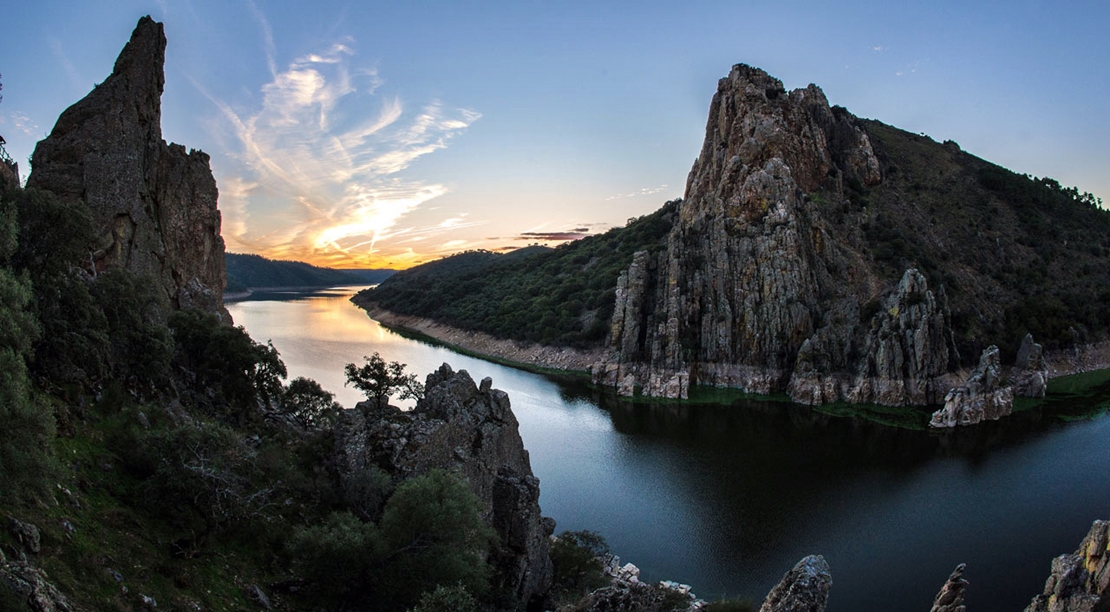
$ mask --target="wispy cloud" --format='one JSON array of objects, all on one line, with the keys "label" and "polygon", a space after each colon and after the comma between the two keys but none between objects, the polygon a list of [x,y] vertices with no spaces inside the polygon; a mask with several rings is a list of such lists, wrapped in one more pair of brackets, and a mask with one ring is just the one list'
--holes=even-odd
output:
[{"label": "wispy cloud", "polygon": [[888,49],[889,48],[883,45],[877,45],[869,47],[870,50],[874,52],[882,52]]},{"label": "wispy cloud", "polygon": [[80,91],[87,91],[91,85],[80,73],[69,59],[60,40],[54,37],[49,37],[48,41],[52,51],[74,88]]},{"label": "wispy cloud", "polygon": [[605,201],[611,201],[615,200],[659,193],[667,189],[669,185],[663,184],[656,187],[642,188],[632,192],[615,195],[605,198]]},{"label": "wispy cloud", "polygon": [[[410,110],[399,97],[374,95],[383,82],[374,68],[352,68],[355,59],[354,40],[345,38],[274,70],[272,79],[261,88],[261,106],[244,111],[209,95],[221,114],[220,129],[237,144],[229,174],[221,179],[221,202],[229,247],[276,256],[336,264],[367,264],[370,253],[380,252],[384,240],[425,237],[473,224],[457,212],[429,227],[402,227],[401,219],[428,201],[447,193],[446,186],[403,177],[403,173],[416,159],[447,147],[450,140],[482,116],[473,110],[450,108],[436,100]],[[251,3],[264,32],[264,51],[272,62],[273,37],[262,13]],[[401,259],[418,257],[393,249]]]},{"label": "wispy cloud", "polygon": [[26,135],[32,136],[36,134],[39,126],[26,114],[18,111],[10,113],[11,122],[15,129]]}]

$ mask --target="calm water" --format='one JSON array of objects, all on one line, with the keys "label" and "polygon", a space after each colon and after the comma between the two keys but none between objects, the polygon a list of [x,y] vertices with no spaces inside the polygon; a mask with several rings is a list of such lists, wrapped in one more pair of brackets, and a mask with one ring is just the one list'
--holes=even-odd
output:
[{"label": "calm water", "polygon": [[[639,566],[647,580],[670,579],[691,584],[701,597],[744,596],[759,600],[800,557],[822,553],[830,563],[834,582],[828,611],[928,610],[939,587],[958,563],[967,562],[968,608],[977,612],[1021,610],[1042,587],[1053,557],[1075,549],[1094,519],[1110,517],[1110,417],[1068,422],[1056,417],[1062,402],[970,430],[943,435],[885,427],[858,418],[826,416],[788,403],[746,401],[727,406],[629,405],[573,382],[559,381],[482,361],[397,335],[375,323],[347,300],[354,290],[333,290],[311,295],[273,294],[229,305],[233,318],[259,341],[272,340],[292,375],[315,378],[348,408],[362,398],[343,384],[342,366],[376,351],[422,375],[447,362],[479,379],[488,375],[509,394],[534,471],[541,481],[541,507],[563,530],[592,529],[604,535],[615,553]],[[1098,389],[1104,403],[1110,395],[1110,384]]]}]

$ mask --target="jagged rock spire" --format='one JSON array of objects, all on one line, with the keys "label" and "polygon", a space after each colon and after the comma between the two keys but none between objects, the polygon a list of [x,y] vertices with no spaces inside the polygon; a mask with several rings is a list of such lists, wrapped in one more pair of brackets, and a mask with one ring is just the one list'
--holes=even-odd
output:
[{"label": "jagged rock spire", "polygon": [[163,25],[146,16],[140,19],[131,37],[117,59],[112,74],[85,97],[63,112],[49,136],[35,146],[28,186],[48,190],[65,200],[82,202],[91,209],[99,236],[90,258],[91,274],[116,266],[154,279],[175,307],[221,311],[225,278],[224,246],[220,231],[221,221],[217,206],[218,193],[206,153],[163,142],[160,123],[166,42]]}]

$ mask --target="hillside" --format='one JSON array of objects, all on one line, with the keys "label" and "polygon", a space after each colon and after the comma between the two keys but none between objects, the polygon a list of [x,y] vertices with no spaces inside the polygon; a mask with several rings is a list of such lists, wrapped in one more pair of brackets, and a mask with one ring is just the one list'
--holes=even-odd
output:
[{"label": "hillside", "polygon": [[595,368],[596,381],[631,392],[684,398],[691,383],[727,386],[762,393],[788,391],[796,400],[814,404],[840,400],[902,405],[938,403],[990,345],[999,345],[1003,364],[1012,363],[1027,332],[1050,352],[1109,339],[1110,330],[1110,215],[1096,198],[1052,180],[1019,175],[962,151],[955,142],[940,143],[831,106],[817,86],[787,92],[779,81],[757,69],[739,65],[722,81],[711,105],[704,147],[690,174],[684,198],[643,219],[655,219],[638,241],[625,241],[608,265],[594,267],[591,256],[577,256],[636,226],[569,245],[510,266],[499,266],[496,254],[473,256],[459,275],[435,273],[464,262],[436,262],[357,297],[359,302],[503,337],[558,345],[607,346],[611,356]]},{"label": "hillside", "polygon": [[376,288],[362,291],[352,299],[357,305],[376,304],[395,313],[431,318],[460,328],[488,333],[503,338],[582,348],[600,346],[607,334],[615,300],[613,289],[616,276],[631,262],[633,253],[643,250],[661,250],[680,203],[671,201],[657,211],[600,235],[588,237],[553,248],[529,247],[504,254],[481,251],[466,252],[399,272]]},{"label": "hillside", "polygon": [[355,270],[341,270],[319,267],[302,262],[267,259],[258,255],[226,253],[227,279],[227,293],[265,287],[316,287],[372,284],[379,283],[393,274],[392,270],[377,269]]}]

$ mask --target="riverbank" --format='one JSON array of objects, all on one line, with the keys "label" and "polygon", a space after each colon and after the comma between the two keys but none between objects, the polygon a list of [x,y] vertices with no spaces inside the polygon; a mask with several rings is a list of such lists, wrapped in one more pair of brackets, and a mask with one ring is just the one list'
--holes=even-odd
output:
[{"label": "riverbank", "polygon": [[424,336],[453,350],[507,365],[535,371],[556,371],[569,374],[588,375],[589,367],[603,358],[604,349],[584,351],[566,347],[554,347],[512,340],[501,339],[485,333],[460,329],[425,318],[399,314],[380,308],[376,303],[358,304],[372,319],[387,327]]}]

